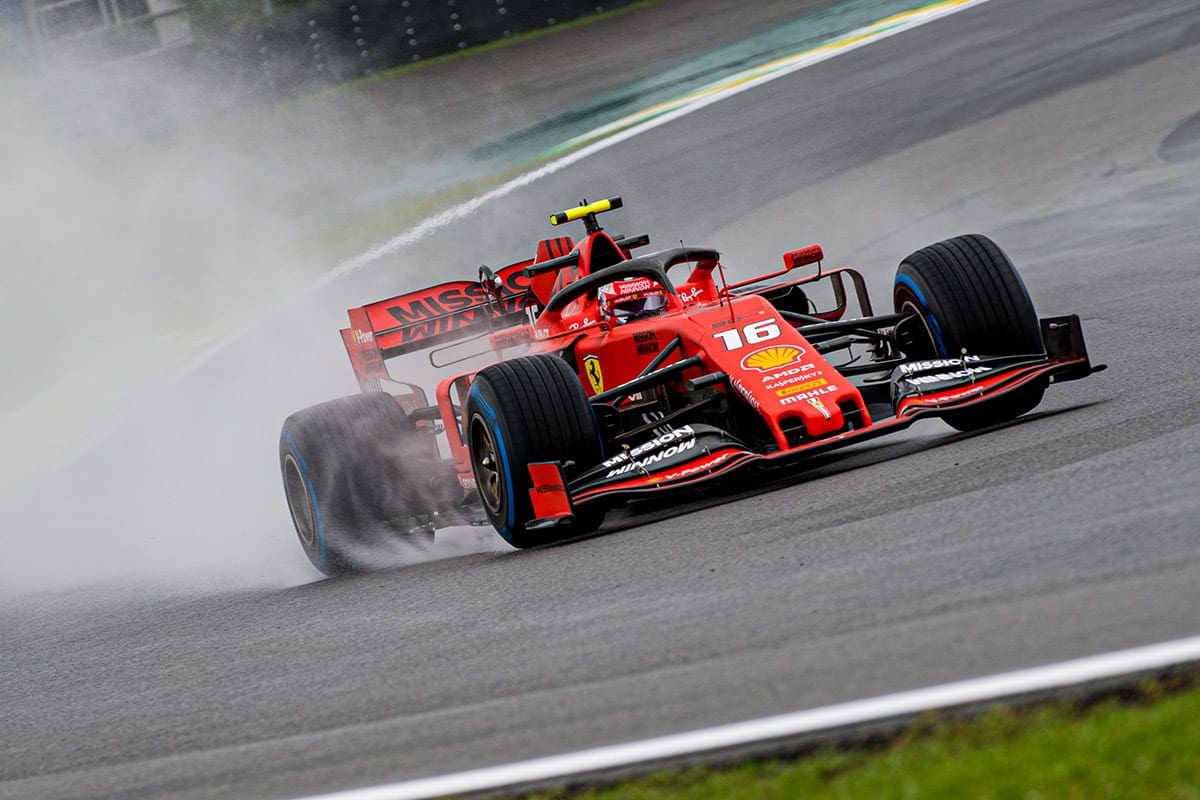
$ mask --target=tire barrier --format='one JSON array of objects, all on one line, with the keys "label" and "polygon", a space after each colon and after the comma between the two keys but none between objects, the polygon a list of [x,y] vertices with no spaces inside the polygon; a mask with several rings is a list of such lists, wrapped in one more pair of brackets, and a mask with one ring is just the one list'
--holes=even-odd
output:
[{"label": "tire barrier", "polygon": [[594,0],[338,0],[264,18],[260,23],[234,34],[234,41],[224,43],[225,56],[240,55],[254,82],[271,94],[287,96],[311,92],[390,69],[540,29],[631,4],[634,0],[610,0],[600,5]]}]

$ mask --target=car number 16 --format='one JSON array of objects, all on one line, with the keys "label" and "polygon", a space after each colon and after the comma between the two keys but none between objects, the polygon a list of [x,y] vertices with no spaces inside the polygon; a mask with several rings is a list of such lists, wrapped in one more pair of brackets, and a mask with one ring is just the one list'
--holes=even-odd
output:
[{"label": "car number 16", "polygon": [[748,324],[739,329],[735,328],[715,333],[713,337],[721,339],[729,351],[734,351],[742,348],[749,344],[757,344],[781,337],[781,331],[776,318],[772,318]]}]

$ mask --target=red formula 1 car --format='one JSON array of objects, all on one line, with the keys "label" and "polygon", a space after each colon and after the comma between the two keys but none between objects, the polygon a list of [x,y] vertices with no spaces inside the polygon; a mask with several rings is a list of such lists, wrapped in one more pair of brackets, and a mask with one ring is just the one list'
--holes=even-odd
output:
[{"label": "red formula 1 car", "polygon": [[[820,245],[784,252],[782,268],[749,280],[725,284],[717,250],[681,247],[633,257],[650,237],[612,237],[598,225],[597,214],[622,206],[618,197],[552,215],[554,225],[582,220],[587,233],[579,243],[566,236],[540,241],[534,258],[495,271],[481,266],[478,281],[454,281],[349,310],[350,326],[341,332],[362,392],[292,414],[284,424],[279,453],[287,501],[303,548],[317,568],[330,575],[368,565],[372,543],[382,536],[429,537],[438,526],[488,521],[512,546],[529,547],[595,530],[614,504],[704,484],[741,470],[776,466],[906,427],[918,419],[937,415],[959,430],[973,430],[1012,419],[1038,405],[1049,383],[1079,379],[1103,368],[1090,364],[1077,316],[1038,319],[1025,287],[1007,256],[983,235],[961,236],[918,250],[903,260],[894,279],[893,313],[874,315],[861,274],[852,268],[823,269]],[[421,353],[435,369],[462,365],[437,381],[432,404],[424,388],[389,372],[388,361]]]}]

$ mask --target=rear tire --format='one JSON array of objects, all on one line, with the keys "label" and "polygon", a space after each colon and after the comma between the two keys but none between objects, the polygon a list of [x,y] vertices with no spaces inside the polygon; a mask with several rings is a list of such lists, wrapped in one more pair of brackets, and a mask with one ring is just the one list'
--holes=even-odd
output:
[{"label": "rear tire", "polygon": [[[1039,321],[1025,286],[1009,258],[992,240],[977,233],[945,240],[916,251],[903,260],[897,271],[893,293],[895,311],[916,313],[922,321],[925,336],[914,335],[911,358],[957,358],[964,352],[977,355],[1030,355],[1044,353]],[[946,416],[946,422],[960,431],[970,431],[1007,421],[1034,408],[1041,400],[1048,383],[1043,379],[1010,394]]]},{"label": "rear tire", "polygon": [[279,451],[285,494],[300,543],[311,562],[319,571],[330,576],[367,570],[371,565],[372,544],[398,535],[414,541],[430,542],[432,533],[417,524],[417,518],[426,517],[434,510],[421,485],[431,466],[421,436],[391,394],[377,392],[335,399],[289,415],[282,428]]},{"label": "rear tire", "polygon": [[600,462],[601,444],[595,417],[577,375],[565,361],[554,355],[536,355],[490,365],[475,376],[465,404],[464,421],[473,470],[484,511],[500,536],[515,547],[524,548],[576,536],[597,529],[603,520],[603,509],[585,509],[572,524],[539,531],[526,531],[526,523],[534,519],[527,464],[538,462],[574,462],[576,474]]}]

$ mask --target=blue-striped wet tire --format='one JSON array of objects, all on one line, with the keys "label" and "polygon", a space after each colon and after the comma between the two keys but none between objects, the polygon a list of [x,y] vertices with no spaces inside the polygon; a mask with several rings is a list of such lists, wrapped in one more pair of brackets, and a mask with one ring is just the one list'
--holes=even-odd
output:
[{"label": "blue-striped wet tire", "polygon": [[572,462],[566,477],[596,465],[601,459],[601,443],[596,421],[577,374],[562,358],[554,355],[535,355],[494,364],[477,373],[467,397],[463,419],[472,466],[483,509],[500,536],[515,547],[525,548],[588,533],[601,525],[604,510],[592,508],[572,525],[537,531],[527,531],[525,525],[534,518],[527,465],[536,462]]},{"label": "blue-striped wet tire", "polygon": [[[979,234],[968,234],[933,244],[909,255],[898,267],[893,292],[895,311],[916,313],[921,323],[902,345],[910,358],[958,358],[964,350],[973,355],[1016,355],[1045,353],[1038,318],[1028,291],[1010,259],[991,239]],[[1036,407],[1046,390],[1046,381],[1039,381],[1011,394],[947,416],[947,423],[959,430],[969,431],[1008,421]]]},{"label": "blue-striped wet tire", "polygon": [[297,535],[306,555],[317,569],[330,576],[366,570],[372,566],[372,547],[382,538],[399,536],[427,542],[432,535],[415,522],[432,511],[431,502],[421,487],[428,471],[428,446],[392,395],[377,392],[339,398],[299,411],[288,417],[281,432],[279,452],[285,495]]}]

